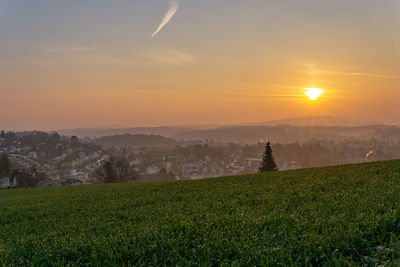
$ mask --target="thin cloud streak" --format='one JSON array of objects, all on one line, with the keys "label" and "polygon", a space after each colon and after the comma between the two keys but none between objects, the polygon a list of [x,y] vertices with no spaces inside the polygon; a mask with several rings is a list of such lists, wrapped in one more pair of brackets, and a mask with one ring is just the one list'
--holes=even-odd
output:
[{"label": "thin cloud streak", "polygon": [[47,53],[62,53],[79,52],[83,52],[96,51],[101,50],[101,47],[99,46],[79,46],[77,47],[67,47],[52,49],[48,49],[44,51]]},{"label": "thin cloud streak", "polygon": [[[257,94],[250,94],[252,93],[243,94],[237,93],[239,94],[231,94],[232,96],[243,97],[262,97],[281,98],[306,98],[308,97],[304,94],[272,94],[264,93],[266,94],[261,93]],[[355,96],[347,96],[331,95],[327,96],[327,94],[320,98],[326,98],[335,99],[333,98],[340,99],[369,99],[369,97]]]},{"label": "thin cloud streak", "polygon": [[256,94],[246,93],[244,94],[239,93],[235,94],[230,94],[234,96],[238,96],[257,97],[269,97],[286,98],[302,98],[306,97],[305,95],[285,94],[266,94],[268,93],[262,94],[264,93]]},{"label": "thin cloud streak", "polygon": [[343,72],[325,71],[321,71],[324,73],[337,74],[341,75],[354,76],[360,76],[378,78],[395,79],[400,79],[400,76],[389,75],[385,74],[364,73],[360,72]]},{"label": "thin cloud streak", "polygon": [[172,1],[170,4],[169,9],[166,13],[160,24],[156,30],[152,35],[152,37],[155,37],[160,30],[169,22],[176,13],[178,11],[179,5],[178,1]]},{"label": "thin cloud streak", "polygon": [[346,71],[346,69],[350,69],[346,66],[335,66],[335,68],[326,69],[318,67],[315,63],[309,60],[297,60],[299,61],[294,61],[295,64],[307,69],[308,70],[296,70],[296,72],[301,73],[305,73],[313,75],[324,74],[338,75],[347,76],[355,76],[375,78],[392,79],[400,79],[400,75],[380,73],[368,72]]},{"label": "thin cloud streak", "polygon": [[305,71],[301,70],[296,72],[303,73],[322,74],[342,75],[345,76],[353,76],[368,77],[375,78],[394,79],[400,79],[400,76],[395,75],[391,75],[378,73],[374,73],[354,72],[334,71],[323,70],[319,70],[313,69],[309,71]]},{"label": "thin cloud streak", "polygon": [[151,60],[152,62],[163,65],[176,66],[184,66],[191,65],[195,63],[196,63],[196,59],[192,56],[176,50],[174,49],[153,49],[146,51],[143,55],[144,57]]}]

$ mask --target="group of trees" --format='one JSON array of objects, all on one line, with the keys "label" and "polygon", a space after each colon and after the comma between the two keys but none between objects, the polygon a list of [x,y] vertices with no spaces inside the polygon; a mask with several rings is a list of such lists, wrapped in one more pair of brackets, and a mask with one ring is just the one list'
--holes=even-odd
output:
[{"label": "group of trees", "polygon": [[31,167],[33,168],[29,171],[25,171],[17,170],[13,172],[11,176],[11,180],[15,180],[16,186],[18,188],[23,188],[34,187],[41,181],[47,180],[46,179],[46,177],[44,173],[40,172],[35,168],[37,167]]},{"label": "group of trees", "polygon": [[8,178],[11,184],[14,180],[15,184],[14,186],[19,188],[34,187],[38,184],[38,182],[46,179],[45,174],[38,171],[34,165],[30,171],[24,170],[12,170],[10,162],[7,156],[4,155],[0,157],[0,178]]},{"label": "group of trees", "polygon": [[94,173],[95,182],[102,183],[109,183],[128,182],[133,181],[138,179],[140,175],[136,171],[127,161],[121,158],[112,157],[103,163]]},{"label": "group of trees", "polygon": [[0,157],[0,178],[3,177],[9,177],[10,173],[10,164],[9,160],[7,156],[4,155]]}]

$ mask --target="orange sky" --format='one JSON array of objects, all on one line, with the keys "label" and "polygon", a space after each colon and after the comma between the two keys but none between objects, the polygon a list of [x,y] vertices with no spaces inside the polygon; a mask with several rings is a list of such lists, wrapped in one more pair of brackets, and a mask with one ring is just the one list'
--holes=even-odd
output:
[{"label": "orange sky", "polygon": [[[80,127],[127,126],[226,123],[252,122],[294,117],[327,115],[369,122],[400,123],[400,36],[399,1],[392,0],[326,1],[260,1],[221,1],[216,4],[212,1],[181,1],[175,15],[155,37],[150,37],[168,8],[168,1],[151,1],[144,3],[100,0],[95,7],[89,3],[49,3],[45,0],[31,1],[0,1],[0,84],[1,88],[0,123],[4,129],[50,129]],[[326,91],[317,101],[309,101],[304,94],[304,88],[320,87]]]}]

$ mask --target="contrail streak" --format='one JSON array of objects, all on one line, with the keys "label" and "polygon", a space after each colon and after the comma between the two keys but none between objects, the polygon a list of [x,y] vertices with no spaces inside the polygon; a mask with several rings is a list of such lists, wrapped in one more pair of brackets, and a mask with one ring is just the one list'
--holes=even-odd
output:
[{"label": "contrail streak", "polygon": [[165,15],[160,24],[156,30],[152,35],[153,38],[166,24],[167,24],[176,13],[179,7],[179,5],[178,1],[172,1],[170,4],[169,8]]},{"label": "contrail streak", "polygon": [[[359,76],[375,78],[395,79],[400,79],[400,76],[383,74],[379,73],[373,73],[353,72],[349,72],[322,70],[312,70],[311,72],[317,73],[328,74],[333,74],[349,76]],[[304,73],[309,73],[309,71],[305,71],[302,70],[297,72]]]}]

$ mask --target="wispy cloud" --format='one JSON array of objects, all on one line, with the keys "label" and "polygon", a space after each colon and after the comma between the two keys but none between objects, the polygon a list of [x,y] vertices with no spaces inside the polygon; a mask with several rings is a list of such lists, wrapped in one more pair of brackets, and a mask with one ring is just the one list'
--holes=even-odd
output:
[{"label": "wispy cloud", "polygon": [[[395,79],[400,79],[400,75],[387,74],[383,73],[368,72],[356,71],[352,71],[350,70],[348,66],[334,66],[334,68],[331,67],[330,69],[318,67],[316,64],[311,61],[308,61],[305,60],[301,61],[297,61],[295,62],[296,64],[301,66],[303,70],[298,70],[297,72],[303,73],[307,73],[313,75],[326,74],[330,75],[351,76],[368,77],[372,78]],[[349,71],[346,71],[346,69],[349,69]]]},{"label": "wispy cloud", "polygon": [[179,2],[177,1],[172,1],[169,6],[169,8],[161,22],[156,30],[152,35],[153,38],[168,22],[169,22],[176,13],[178,10],[179,6]]},{"label": "wispy cloud", "polygon": [[195,63],[196,59],[192,56],[182,52],[172,49],[160,48],[162,49],[155,49],[149,50],[144,53],[144,57],[158,64],[165,65],[173,66],[177,66],[190,65]]},{"label": "wispy cloud", "polygon": [[[278,94],[270,93],[272,94],[264,93],[232,93],[231,96],[238,97],[251,97],[258,98],[262,97],[273,98],[284,98],[288,99],[295,98],[306,98],[306,94]],[[370,97],[362,96],[356,96],[344,95],[346,96],[338,95],[330,95],[326,96],[325,94],[324,98],[337,99],[367,99]]]},{"label": "wispy cloud", "polygon": [[395,79],[400,79],[400,76],[395,75],[391,75],[378,73],[374,73],[356,72],[349,72],[331,71],[325,71],[319,70],[315,72],[321,73],[332,74],[333,74],[349,76],[359,76],[376,78]]},{"label": "wispy cloud", "polygon": [[263,93],[265,94],[259,93],[254,93],[256,94],[249,93],[245,94],[232,94],[238,96],[256,97],[267,97],[284,98],[304,98],[305,96],[306,95],[296,94],[271,94]]},{"label": "wispy cloud", "polygon": [[88,52],[101,50],[101,47],[99,46],[78,46],[74,47],[63,47],[59,48],[47,49],[44,51],[47,53],[64,53],[83,52]]}]

